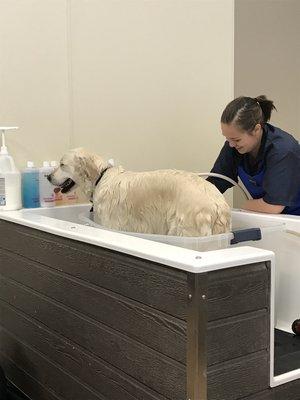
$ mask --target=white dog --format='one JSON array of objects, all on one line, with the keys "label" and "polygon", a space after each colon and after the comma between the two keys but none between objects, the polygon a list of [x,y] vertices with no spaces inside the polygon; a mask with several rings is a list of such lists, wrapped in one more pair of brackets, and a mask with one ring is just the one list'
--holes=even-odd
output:
[{"label": "white dog", "polygon": [[98,224],[110,229],[133,232],[182,236],[204,236],[228,232],[230,228],[230,209],[223,196],[214,185],[203,179],[195,173],[175,170],[161,170],[145,172],[134,172],[126,171],[121,167],[114,167],[100,157],[80,148],[71,150],[62,157],[60,165],[48,178],[51,183],[60,187],[62,193],[66,193],[78,185],[93,203],[95,220]]}]

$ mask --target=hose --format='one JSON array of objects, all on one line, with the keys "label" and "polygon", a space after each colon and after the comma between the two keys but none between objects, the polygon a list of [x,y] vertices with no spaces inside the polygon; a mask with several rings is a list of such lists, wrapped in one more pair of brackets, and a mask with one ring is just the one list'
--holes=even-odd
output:
[{"label": "hose", "polygon": [[248,200],[252,199],[252,197],[248,191],[240,181],[240,183],[236,182],[230,178],[224,175],[216,173],[209,172],[205,172],[203,173],[198,173],[198,176],[211,176],[223,179],[227,181],[233,185],[237,187],[242,191],[246,198]]}]

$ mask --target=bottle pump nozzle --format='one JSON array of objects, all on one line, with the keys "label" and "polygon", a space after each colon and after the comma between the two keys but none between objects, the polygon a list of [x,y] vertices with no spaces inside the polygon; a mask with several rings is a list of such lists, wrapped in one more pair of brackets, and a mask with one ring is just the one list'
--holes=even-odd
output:
[{"label": "bottle pump nozzle", "polygon": [[2,136],[2,142],[0,154],[8,155],[8,150],[6,145],[5,144],[5,133],[7,130],[18,129],[18,127],[0,127],[0,129]]}]

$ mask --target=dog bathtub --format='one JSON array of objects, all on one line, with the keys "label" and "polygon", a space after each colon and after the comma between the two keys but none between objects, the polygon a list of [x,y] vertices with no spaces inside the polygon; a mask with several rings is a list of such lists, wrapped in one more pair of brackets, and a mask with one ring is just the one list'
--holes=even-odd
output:
[{"label": "dog bathtub", "polygon": [[1,275],[0,302],[1,361],[10,380],[33,400],[65,398],[75,400],[90,399],[123,400],[180,400],[187,398],[194,400],[255,400],[270,400],[272,395],[297,400],[300,392],[300,368],[289,368],[276,365],[282,353],[274,360],[274,327],[290,336],[292,322],[299,318],[300,305],[297,284],[300,279],[300,271],[297,267],[300,250],[300,219],[296,217],[267,216],[233,210],[232,215],[233,229],[261,228],[262,240],[231,244],[234,235],[230,233],[203,238],[177,238],[126,234],[96,228],[89,217],[89,205],[77,205],[54,208],[13,211],[0,214],[0,271]]},{"label": "dog bathtub", "polygon": [[[238,210],[233,210],[232,215],[232,231],[243,229],[260,227],[262,238],[256,241],[246,241],[236,244],[230,244],[234,237],[233,232],[205,237],[181,237],[162,235],[141,234],[129,232],[121,232],[124,234],[198,251],[207,251],[247,245],[270,250],[276,254],[276,262],[277,266],[276,271],[276,328],[292,333],[292,324],[296,319],[300,319],[300,297],[296,296],[299,291],[300,277],[299,259],[300,255],[300,218],[296,216],[277,216],[259,215]],[[83,225],[102,229],[104,228],[93,221],[93,213],[90,213],[90,206],[84,205],[78,205],[71,207],[44,209],[36,209],[29,211],[38,215],[42,215],[56,219],[72,222]]]}]

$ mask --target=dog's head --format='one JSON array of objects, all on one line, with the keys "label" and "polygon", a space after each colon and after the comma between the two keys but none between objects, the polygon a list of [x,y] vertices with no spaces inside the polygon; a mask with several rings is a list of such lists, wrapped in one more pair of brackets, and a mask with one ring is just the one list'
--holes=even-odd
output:
[{"label": "dog's head", "polygon": [[88,152],[82,148],[77,148],[67,152],[61,159],[58,167],[48,176],[48,180],[54,185],[60,187],[62,193],[66,193],[75,188],[78,184],[86,193],[91,192],[94,185],[103,170],[109,167],[109,163],[104,161],[102,158],[94,154]]}]

